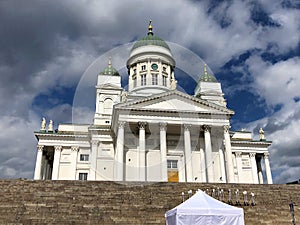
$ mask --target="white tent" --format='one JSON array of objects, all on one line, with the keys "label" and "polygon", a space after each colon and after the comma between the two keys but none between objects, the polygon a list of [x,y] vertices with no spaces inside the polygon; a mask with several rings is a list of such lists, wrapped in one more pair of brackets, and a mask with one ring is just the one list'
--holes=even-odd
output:
[{"label": "white tent", "polygon": [[181,204],[174,208],[166,212],[165,216],[167,225],[244,225],[244,213],[242,208],[234,207],[219,201],[211,197],[202,191],[200,190],[190,198]]}]

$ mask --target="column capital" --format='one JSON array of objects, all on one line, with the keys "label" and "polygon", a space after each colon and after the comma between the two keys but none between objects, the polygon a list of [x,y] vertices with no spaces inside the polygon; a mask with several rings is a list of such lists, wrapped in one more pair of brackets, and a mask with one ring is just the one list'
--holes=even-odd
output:
[{"label": "column capital", "polygon": [[249,154],[251,158],[255,157],[256,153],[252,152]]},{"label": "column capital", "polygon": [[99,140],[91,140],[91,144],[94,145],[96,145],[97,146],[99,142]]},{"label": "column capital", "polygon": [[77,151],[78,153],[79,149],[79,146],[71,146],[71,151]]},{"label": "column capital", "polygon": [[184,130],[189,131],[192,125],[190,124],[184,124]]},{"label": "column capital", "polygon": [[223,126],[224,128],[224,133],[229,133],[230,126],[229,125],[225,125]]},{"label": "column capital", "polygon": [[165,131],[167,126],[167,123],[165,122],[161,122],[160,124],[159,122],[160,129],[161,131]]},{"label": "column capital", "polygon": [[147,122],[139,121],[141,122],[138,122],[139,129],[145,129],[145,128],[147,124]]},{"label": "column capital", "polygon": [[235,152],[236,157],[241,157],[242,153],[243,152]]},{"label": "column capital", "polygon": [[126,122],[124,121],[120,121],[119,120],[118,125],[119,130],[120,128],[124,128],[126,124]]},{"label": "column capital", "polygon": [[43,151],[44,146],[42,145],[37,145],[37,151]]},{"label": "column capital", "polygon": [[270,152],[265,152],[264,155],[264,159],[268,159],[270,154],[268,153]]},{"label": "column capital", "polygon": [[55,151],[61,151],[62,150],[62,146],[54,146]]},{"label": "column capital", "polygon": [[203,128],[204,132],[209,132],[211,128],[211,126],[209,125],[203,125]]}]

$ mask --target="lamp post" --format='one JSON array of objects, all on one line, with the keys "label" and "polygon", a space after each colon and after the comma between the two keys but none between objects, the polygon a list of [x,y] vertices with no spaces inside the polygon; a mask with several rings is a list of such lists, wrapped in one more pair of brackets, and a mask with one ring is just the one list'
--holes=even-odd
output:
[{"label": "lamp post", "polygon": [[228,202],[231,206],[232,204],[232,198],[231,189],[229,189],[228,192]]},{"label": "lamp post", "polygon": [[293,225],[296,225],[295,221],[294,208],[294,204],[291,200],[291,203],[289,205],[292,218],[292,221]]},{"label": "lamp post", "polygon": [[248,206],[247,193],[247,191],[244,191],[243,193],[244,201],[244,205],[247,206]]},{"label": "lamp post", "polygon": [[189,199],[192,195],[192,190],[189,190],[188,193],[188,194]]},{"label": "lamp post", "polygon": [[255,195],[252,191],[251,194],[251,204],[252,206],[256,205],[254,197]]},{"label": "lamp post", "polygon": [[237,189],[235,193],[236,195],[236,205],[240,205],[240,199],[239,194],[239,190]]}]

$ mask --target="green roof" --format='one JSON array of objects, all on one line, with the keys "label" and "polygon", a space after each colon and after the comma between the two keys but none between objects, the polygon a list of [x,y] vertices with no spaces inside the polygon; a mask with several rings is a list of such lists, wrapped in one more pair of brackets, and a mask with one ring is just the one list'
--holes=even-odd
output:
[{"label": "green roof", "polygon": [[200,76],[200,77],[199,81],[202,82],[218,82],[214,75],[208,73],[206,67],[206,63],[204,66],[204,74]]},{"label": "green roof", "polygon": [[112,66],[111,61],[110,59],[108,65],[102,72],[99,73],[102,75],[109,75],[116,76],[120,76],[119,72]]},{"label": "green roof", "polygon": [[152,45],[156,46],[160,46],[165,48],[169,50],[170,52],[170,49],[166,42],[162,39],[161,38],[154,35],[153,34],[152,32],[149,32],[148,35],[142,38],[135,43],[131,51],[137,48],[144,46]]}]

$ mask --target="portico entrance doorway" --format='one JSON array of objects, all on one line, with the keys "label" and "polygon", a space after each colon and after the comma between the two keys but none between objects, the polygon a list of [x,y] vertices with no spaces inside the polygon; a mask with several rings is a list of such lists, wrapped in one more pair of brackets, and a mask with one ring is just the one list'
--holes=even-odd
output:
[{"label": "portico entrance doorway", "polygon": [[167,161],[168,171],[168,182],[179,182],[178,169],[178,161],[176,160],[169,160]]}]

